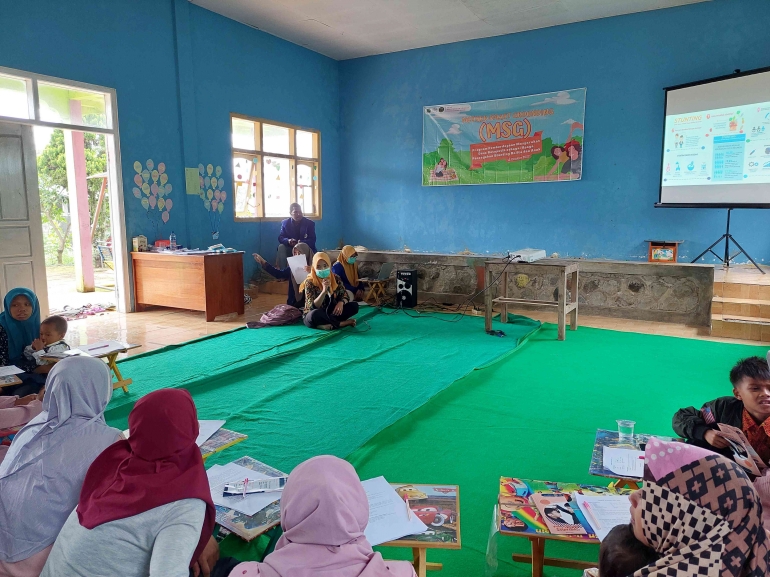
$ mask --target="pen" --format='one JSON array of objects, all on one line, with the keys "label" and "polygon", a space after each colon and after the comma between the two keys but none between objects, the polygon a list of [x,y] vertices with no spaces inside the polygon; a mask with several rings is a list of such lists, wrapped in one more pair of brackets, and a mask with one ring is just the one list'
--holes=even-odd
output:
[{"label": "pen", "polygon": [[247,488],[249,480],[248,477],[244,480],[243,489],[243,497],[245,500],[246,496]]},{"label": "pen", "polygon": [[408,518],[410,521],[412,517],[412,513],[408,498],[405,494],[404,499],[406,506],[408,517]]},{"label": "pen", "polygon": [[597,529],[601,529],[601,524],[596,518],[593,511],[588,502],[584,501],[583,504],[592,520],[593,523],[595,523],[594,528]]},{"label": "pen", "polygon": [[104,348],[110,347],[109,346],[109,344],[106,344],[101,346],[90,348],[89,349],[90,351],[97,350]]}]

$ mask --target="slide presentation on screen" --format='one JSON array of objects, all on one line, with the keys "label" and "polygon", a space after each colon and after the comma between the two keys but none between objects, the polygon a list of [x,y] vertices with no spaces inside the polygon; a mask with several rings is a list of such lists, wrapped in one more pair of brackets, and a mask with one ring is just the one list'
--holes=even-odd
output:
[{"label": "slide presentation on screen", "polygon": [[666,116],[662,179],[662,187],[693,186],[707,186],[731,184],[770,184],[770,101]]}]

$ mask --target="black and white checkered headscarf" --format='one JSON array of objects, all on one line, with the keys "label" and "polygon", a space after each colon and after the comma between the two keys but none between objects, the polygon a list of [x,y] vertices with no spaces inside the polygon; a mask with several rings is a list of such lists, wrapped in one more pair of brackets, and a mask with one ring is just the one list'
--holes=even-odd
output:
[{"label": "black and white checkered headscarf", "polygon": [[[641,497],[643,531],[649,543],[662,557],[656,562],[634,573],[632,577],[767,577],[770,563],[769,539],[761,523],[762,511],[760,502],[751,482],[740,467],[725,457],[700,449],[680,444],[661,443],[648,444],[646,455],[645,482]],[[666,457],[682,465],[670,472],[660,462]],[[657,478],[652,472],[656,471],[667,473]],[[650,467],[650,459],[659,461]]]}]

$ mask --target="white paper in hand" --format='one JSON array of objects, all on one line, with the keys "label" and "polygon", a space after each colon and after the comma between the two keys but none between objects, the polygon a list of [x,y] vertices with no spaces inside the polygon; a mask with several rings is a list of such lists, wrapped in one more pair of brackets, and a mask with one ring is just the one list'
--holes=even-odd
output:
[{"label": "white paper in hand", "polygon": [[409,516],[405,502],[388,483],[383,476],[362,482],[369,502],[369,522],[364,533],[370,544],[374,546],[410,535],[424,533],[428,527],[413,514]]},{"label": "white paper in hand", "polygon": [[304,270],[307,265],[307,260],[305,255],[294,256],[288,257],[287,262],[291,270],[294,279],[299,285],[306,280],[309,274]]}]

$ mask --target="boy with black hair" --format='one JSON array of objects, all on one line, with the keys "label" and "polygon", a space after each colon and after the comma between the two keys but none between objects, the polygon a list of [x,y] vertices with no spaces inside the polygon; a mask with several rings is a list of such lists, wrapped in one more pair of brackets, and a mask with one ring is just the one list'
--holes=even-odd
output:
[{"label": "boy with black hair", "polygon": [[749,357],[738,362],[730,372],[730,380],[733,386],[733,397],[722,397],[706,403],[700,410],[690,407],[681,409],[674,415],[672,426],[676,433],[692,444],[730,456],[728,441],[718,434],[718,424],[723,423],[741,429],[750,443],[764,463],[770,462],[770,369],[767,359],[759,357]]},{"label": "boy with black hair", "polygon": [[601,543],[599,554],[599,564],[597,574],[601,577],[626,577],[645,567],[657,561],[659,557],[655,550],[642,543],[635,537],[631,524],[617,526],[610,531]]}]

